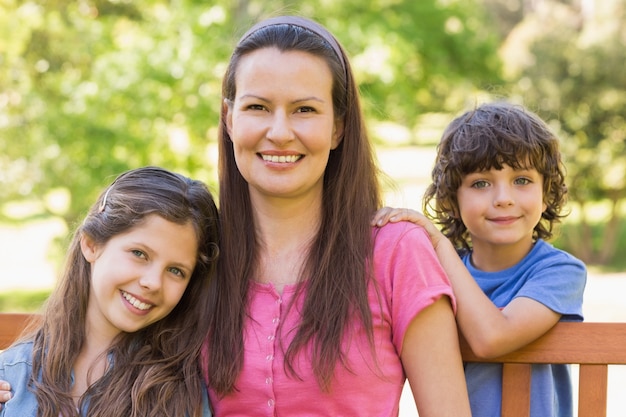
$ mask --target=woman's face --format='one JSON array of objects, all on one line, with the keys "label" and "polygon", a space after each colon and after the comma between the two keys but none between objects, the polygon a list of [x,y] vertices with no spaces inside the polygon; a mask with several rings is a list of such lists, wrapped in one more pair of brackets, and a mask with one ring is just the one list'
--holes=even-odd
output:
[{"label": "woman's face", "polygon": [[252,198],[321,198],[323,177],[331,150],[338,146],[342,134],[343,124],[335,119],[332,96],[332,77],[330,69],[324,59],[306,52],[296,51],[282,52],[275,48],[263,48],[243,56],[238,65],[235,80],[237,93],[233,103],[224,103],[227,107],[227,126],[233,145],[236,163],[240,172],[248,183]]}]

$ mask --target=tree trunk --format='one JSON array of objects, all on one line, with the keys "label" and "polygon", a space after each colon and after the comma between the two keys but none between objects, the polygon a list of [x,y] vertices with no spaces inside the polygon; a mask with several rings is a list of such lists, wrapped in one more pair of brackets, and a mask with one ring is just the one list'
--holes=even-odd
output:
[{"label": "tree trunk", "polygon": [[598,262],[603,265],[609,263],[616,254],[619,235],[620,233],[621,218],[619,209],[621,200],[618,197],[611,200],[612,205],[610,217],[604,228],[602,243],[598,250]]}]

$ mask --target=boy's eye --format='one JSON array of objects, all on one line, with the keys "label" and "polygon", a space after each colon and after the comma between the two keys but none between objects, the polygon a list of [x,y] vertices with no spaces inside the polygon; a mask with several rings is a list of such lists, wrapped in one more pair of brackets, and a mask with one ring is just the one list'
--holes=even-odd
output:
[{"label": "boy's eye", "polygon": [[524,177],[520,177],[515,179],[515,184],[518,185],[524,185],[528,184],[532,182],[530,179]]},{"label": "boy's eye", "polygon": [[472,188],[477,188],[479,189],[487,187],[489,185],[487,181],[483,180],[477,180],[479,181],[474,181],[472,184]]}]

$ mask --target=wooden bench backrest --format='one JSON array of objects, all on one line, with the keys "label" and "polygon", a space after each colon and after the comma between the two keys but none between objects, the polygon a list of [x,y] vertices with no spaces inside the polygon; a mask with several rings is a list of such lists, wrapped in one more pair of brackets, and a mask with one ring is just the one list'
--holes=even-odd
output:
[{"label": "wooden bench backrest", "polygon": [[494,359],[482,359],[475,356],[463,338],[461,344],[463,360],[468,362],[503,363],[502,417],[530,417],[530,364],[579,364],[579,372],[578,417],[606,417],[607,404],[608,365],[626,365],[626,323],[585,323],[559,322],[556,326],[540,338],[515,352]]},{"label": "wooden bench backrest", "polygon": [[[606,417],[608,374],[608,365],[626,365],[626,323],[578,323],[560,322],[542,337],[522,348],[507,355],[491,359],[482,359],[475,356],[465,341],[461,336],[461,348],[463,360],[467,362],[503,363],[502,417],[530,417],[530,364],[579,364],[579,384],[578,417]],[[0,350],[8,347],[16,339],[33,316],[29,314],[13,313],[0,313]]]},{"label": "wooden bench backrest", "polygon": [[20,335],[26,326],[31,320],[33,318],[39,316],[25,313],[0,313],[0,350],[5,349],[11,345]]}]

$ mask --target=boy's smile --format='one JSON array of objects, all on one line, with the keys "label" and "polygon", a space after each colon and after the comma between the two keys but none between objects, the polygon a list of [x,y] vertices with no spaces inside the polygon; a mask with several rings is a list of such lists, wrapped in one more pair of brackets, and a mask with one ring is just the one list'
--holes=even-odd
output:
[{"label": "boy's smile", "polygon": [[513,265],[529,252],[533,242],[533,231],[539,221],[546,206],[543,200],[543,176],[535,169],[514,169],[506,165],[500,170],[495,169],[467,174],[457,192],[461,219],[467,228],[472,242],[474,254],[478,253],[477,259],[481,259],[481,254],[492,254],[496,251],[506,250],[508,261]]}]

